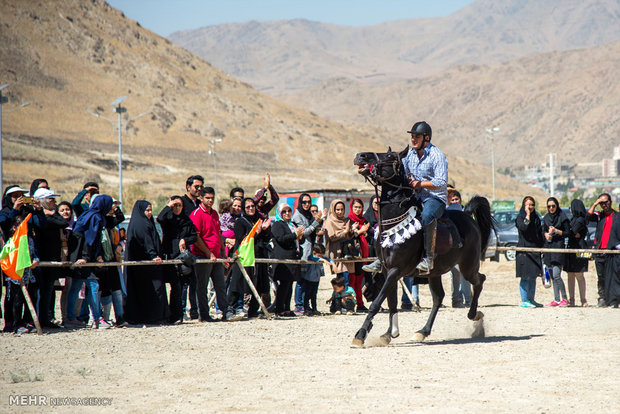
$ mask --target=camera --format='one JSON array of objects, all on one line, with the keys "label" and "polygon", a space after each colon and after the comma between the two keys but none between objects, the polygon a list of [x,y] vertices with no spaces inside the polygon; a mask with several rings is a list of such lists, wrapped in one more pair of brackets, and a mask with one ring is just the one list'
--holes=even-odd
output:
[{"label": "camera", "polygon": [[23,196],[23,203],[26,204],[32,204],[34,200],[33,197],[27,196]]}]

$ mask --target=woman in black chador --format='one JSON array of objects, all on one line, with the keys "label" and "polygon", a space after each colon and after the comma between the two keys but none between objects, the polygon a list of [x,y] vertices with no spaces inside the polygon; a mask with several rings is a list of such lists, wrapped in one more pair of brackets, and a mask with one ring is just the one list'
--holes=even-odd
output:
[{"label": "woman in black chador", "polygon": [[[166,322],[168,315],[168,308],[162,267],[155,265],[149,266],[127,266],[127,296],[125,314],[125,318],[129,323],[136,324],[140,323],[157,324]],[[134,206],[127,232],[127,239],[125,259],[130,261],[153,260],[157,263],[161,263],[161,242],[152,215],[152,206],[147,200],[137,200]]]}]

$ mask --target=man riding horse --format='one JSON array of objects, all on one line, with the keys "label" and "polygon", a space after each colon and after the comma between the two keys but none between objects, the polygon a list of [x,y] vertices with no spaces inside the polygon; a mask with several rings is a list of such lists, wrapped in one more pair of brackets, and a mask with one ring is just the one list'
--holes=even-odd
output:
[{"label": "man riding horse", "polygon": [[[415,190],[423,205],[420,220],[424,230],[424,242],[425,256],[417,266],[420,275],[429,274],[434,266],[437,221],[443,214],[446,208],[447,194],[448,164],[445,154],[437,147],[431,143],[432,133],[431,125],[424,121],[414,123],[410,131],[412,148],[402,161],[405,174],[411,187]],[[372,263],[363,267],[365,272],[381,272],[381,263],[379,259]]]}]

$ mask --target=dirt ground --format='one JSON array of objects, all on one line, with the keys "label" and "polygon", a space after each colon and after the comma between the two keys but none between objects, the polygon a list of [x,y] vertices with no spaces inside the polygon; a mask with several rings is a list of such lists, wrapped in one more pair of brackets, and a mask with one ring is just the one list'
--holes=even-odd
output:
[{"label": "dirt ground", "polygon": [[[109,404],[89,406],[89,411],[156,412],[272,412],[295,413],[336,412],[525,412],[542,413],[559,412],[602,413],[620,412],[620,310],[591,307],[519,309],[518,281],[514,276],[513,262],[483,263],[488,278],[480,300],[487,337],[471,340],[472,323],[466,319],[466,310],[447,307],[440,310],[431,336],[423,343],[412,343],[411,336],[425,324],[431,301],[427,286],[420,287],[422,313],[404,312],[399,314],[401,335],[388,346],[379,346],[377,338],[387,329],[387,313],[378,314],[365,349],[350,348],[351,341],[365,315],[308,317],[202,324],[193,321],[177,326],[47,332],[42,336],[4,334],[0,335],[0,412],[82,412],[86,407],[73,405],[51,406],[62,402],[76,405],[85,397],[112,399],[88,402]],[[596,277],[593,271],[586,274],[589,304],[596,305]],[[327,312],[325,301],[330,294],[329,280],[321,281],[319,309]],[[552,300],[552,290],[539,288],[536,299],[544,304]],[[22,396],[37,396],[42,406],[20,405]],[[449,277],[444,275],[444,286],[449,286]]]}]

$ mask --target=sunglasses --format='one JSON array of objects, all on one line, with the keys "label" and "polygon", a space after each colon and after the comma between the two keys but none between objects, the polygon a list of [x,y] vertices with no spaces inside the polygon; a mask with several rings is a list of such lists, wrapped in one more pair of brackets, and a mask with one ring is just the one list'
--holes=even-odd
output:
[{"label": "sunglasses", "polygon": [[611,202],[608,200],[606,201],[601,201],[600,204],[608,204]]},{"label": "sunglasses", "polygon": [[556,208],[558,207],[555,205],[547,205],[548,210],[549,209]]},{"label": "sunglasses", "polygon": [[309,204],[312,202],[310,201],[302,201],[302,204]]},{"label": "sunglasses", "polygon": [[281,213],[284,214],[290,213],[293,211],[289,209],[285,209],[287,210],[282,210]]}]

